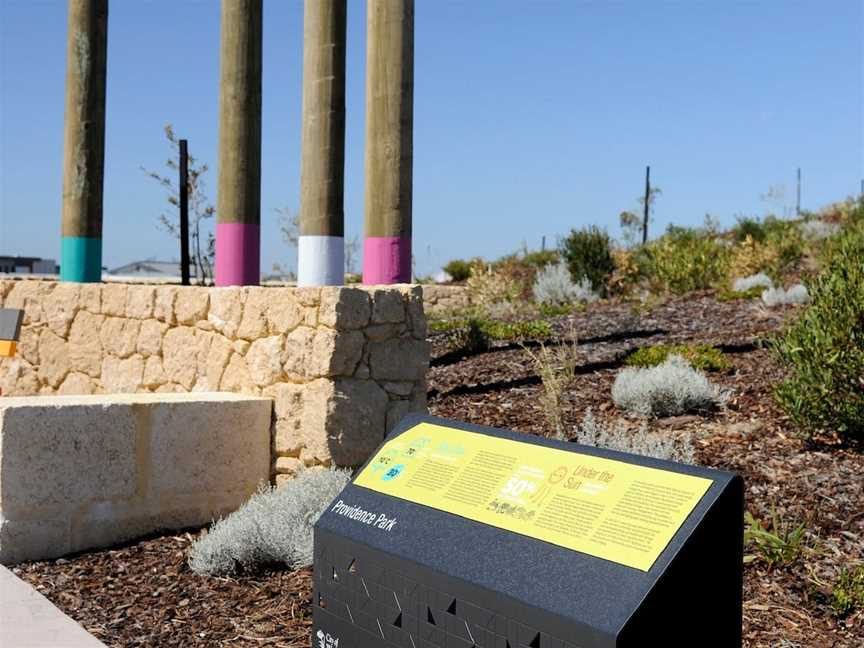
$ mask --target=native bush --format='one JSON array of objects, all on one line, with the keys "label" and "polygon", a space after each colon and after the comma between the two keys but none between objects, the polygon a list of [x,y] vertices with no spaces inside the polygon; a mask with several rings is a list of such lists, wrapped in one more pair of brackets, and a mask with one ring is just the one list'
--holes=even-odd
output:
[{"label": "native bush", "polygon": [[449,262],[441,269],[450,276],[452,281],[459,282],[467,280],[471,274],[471,262],[460,259],[454,259]]},{"label": "native bush", "polygon": [[521,259],[524,264],[538,269],[542,269],[560,262],[560,254],[556,249],[545,250],[526,252]]},{"label": "native bush", "polygon": [[617,248],[612,251],[613,260],[615,269],[608,281],[610,291],[616,293],[625,293],[637,285],[643,276],[646,259],[643,247],[633,250]]},{"label": "native bush", "polygon": [[611,240],[606,230],[593,226],[579,230],[574,230],[560,243],[560,253],[566,263],[572,277],[576,282],[586,278],[590,281],[592,289],[602,295],[605,294],[607,281],[616,268],[612,255]]},{"label": "native bush", "polygon": [[710,382],[704,374],[692,368],[681,356],[672,355],[662,364],[654,367],[644,368],[629,367],[622,370],[617,376],[612,388],[612,396],[615,403],[621,409],[638,414],[656,417],[674,416],[694,412],[706,412],[716,409],[727,401],[728,395]]},{"label": "native bush", "polygon": [[763,302],[768,306],[804,304],[809,301],[808,289],[802,284],[798,284],[785,290],[782,288],[770,288],[765,290],[761,296]]},{"label": "native bush", "polygon": [[575,369],[579,357],[576,340],[572,339],[555,348],[548,347],[542,343],[536,353],[526,346],[522,347],[533,363],[535,370],[541,378],[543,389],[540,395],[540,402],[549,426],[554,432],[554,437],[562,441],[565,437],[564,432],[564,396],[568,388],[573,383]]},{"label": "native bush", "polygon": [[649,432],[647,425],[643,423],[637,431],[630,431],[621,421],[613,426],[603,425],[594,418],[592,411],[588,408],[574,438],[575,443],[679,462],[690,464],[694,463],[694,449],[691,438],[685,435],[677,439],[664,435]]},{"label": "native bush", "polygon": [[839,234],[843,227],[838,223],[826,222],[818,219],[807,221],[801,225],[801,231],[804,238],[808,241],[820,241]]},{"label": "native bush", "polygon": [[658,287],[679,294],[695,290],[706,289],[720,282],[727,274],[729,251],[713,237],[697,230],[681,228],[670,228],[664,236],[648,244],[645,250],[647,258],[647,274]]},{"label": "native bush", "polygon": [[766,563],[768,567],[791,563],[798,559],[809,547],[805,522],[786,519],[773,510],[770,520],[764,524],[749,512],[745,511],[745,529],[744,536],[745,546],[755,552],[745,555],[744,559],[745,563],[753,562],[758,560]]},{"label": "native bush", "polygon": [[709,345],[661,345],[640,348],[628,356],[624,363],[628,366],[641,367],[651,367],[663,364],[672,355],[678,355],[685,359],[695,369],[706,371],[725,371],[731,368],[731,364],[721,351]]},{"label": "native bush", "polygon": [[563,263],[555,263],[538,272],[533,287],[533,293],[536,301],[540,303],[555,304],[564,304],[579,301],[591,302],[599,298],[586,277],[575,284],[568,269]]},{"label": "native bush", "polygon": [[314,524],[328,505],[349,482],[350,471],[332,470],[306,470],[299,473],[295,479],[278,488],[263,486],[235,512],[214,523],[207,534],[198,539],[189,550],[189,565],[195,573],[210,575],[226,575],[240,572],[253,572],[269,566],[282,565],[295,569],[311,565],[313,544],[312,532]]},{"label": "native bush", "polygon": [[809,432],[826,428],[859,441],[864,440],[864,226],[843,235],[829,263],[818,276],[808,282],[811,303],[794,323],[772,340],[772,348],[777,358],[789,368],[789,377],[779,385],[776,394],[780,403],[794,421]]},{"label": "native bush", "polygon": [[482,306],[487,306],[491,304],[510,303],[517,302],[530,287],[530,283],[526,283],[524,268],[519,268],[517,264],[507,261],[496,262],[493,266],[479,260],[472,262],[470,275],[466,283],[467,288],[471,296],[472,303]]},{"label": "native bush", "polygon": [[864,565],[859,565],[854,568],[845,568],[841,571],[837,580],[832,587],[830,598],[830,605],[835,616],[844,617],[857,610],[864,610]]}]

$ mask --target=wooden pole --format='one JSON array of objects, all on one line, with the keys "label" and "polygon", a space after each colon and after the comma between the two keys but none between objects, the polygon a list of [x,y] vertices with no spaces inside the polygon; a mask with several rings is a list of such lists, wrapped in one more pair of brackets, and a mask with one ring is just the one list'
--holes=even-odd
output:
[{"label": "wooden pole", "polygon": [[344,283],[345,265],[344,219],[345,88],[346,24],[346,0],[306,0],[304,6],[303,85],[301,167],[300,235],[298,242],[298,286],[337,285]]},{"label": "wooden pole", "polygon": [[108,0],[69,0],[64,132],[64,158],[62,202],[61,280],[77,282],[101,282],[104,158]]},{"label": "wooden pole", "polygon": [[188,215],[188,147],[186,138],[179,141],[179,195],[181,263],[181,284],[185,286],[190,284],[189,266],[189,238]]},{"label": "wooden pole", "polygon": [[262,52],[262,0],[221,0],[219,159],[216,241],[216,286],[255,285],[260,282],[260,208],[261,140]]},{"label": "wooden pole", "polygon": [[363,269],[363,282],[369,284],[387,284],[411,281],[413,119],[414,0],[369,0],[367,7],[366,116],[365,155],[365,231]]}]

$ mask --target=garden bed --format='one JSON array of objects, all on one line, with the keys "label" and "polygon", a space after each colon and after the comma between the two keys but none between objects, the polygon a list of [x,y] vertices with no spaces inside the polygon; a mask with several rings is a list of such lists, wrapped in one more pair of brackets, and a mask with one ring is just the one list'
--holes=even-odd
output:
[{"label": "garden bed", "polygon": [[[711,380],[733,392],[725,410],[709,416],[683,416],[651,421],[650,428],[668,435],[689,436],[695,446],[697,463],[742,473],[747,483],[747,509],[763,522],[775,515],[786,525],[805,524],[803,545],[772,566],[763,554],[747,549],[757,558],[745,566],[744,631],[745,647],[857,648],[864,644],[864,612],[838,618],[830,607],[831,588],[841,570],[864,561],[864,456],[829,436],[804,443],[775,404],[770,392],[783,373],[759,342],[778,328],[794,308],[767,309],[757,301],[716,301],[710,293],[699,293],[647,307],[615,302],[590,305],[587,312],[555,318],[551,327],[558,337],[573,334],[580,340],[576,378],[564,401],[564,420],[569,430],[579,423],[589,407],[600,421],[622,420],[610,398],[610,389],[618,369],[634,349],[657,344],[710,344],[725,350],[732,369],[711,374]],[[125,547],[83,554],[66,560],[21,564],[13,570],[109,646],[310,646],[310,571],[274,571],[242,578],[213,578],[194,575],[186,565],[186,553],[194,535],[183,533],[144,540]],[[551,433],[539,401],[541,385],[524,350],[506,341],[488,351],[457,359],[443,335],[433,335],[434,355],[447,361],[434,363],[429,375],[430,413],[464,421],[544,435]],[[635,429],[642,421],[623,418]]]}]

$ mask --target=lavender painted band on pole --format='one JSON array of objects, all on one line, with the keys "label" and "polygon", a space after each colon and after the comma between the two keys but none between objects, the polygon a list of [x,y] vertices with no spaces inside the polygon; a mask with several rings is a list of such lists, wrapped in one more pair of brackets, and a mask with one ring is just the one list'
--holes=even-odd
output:
[{"label": "lavender painted band on pole", "polygon": [[363,272],[363,284],[382,284],[409,283],[411,279],[411,236],[388,236],[386,237],[366,237],[364,241]]},{"label": "lavender painted band on pole", "polygon": [[216,273],[215,281],[217,286],[248,285],[258,285],[260,281],[260,225],[256,224],[236,223],[217,223],[216,230]]}]

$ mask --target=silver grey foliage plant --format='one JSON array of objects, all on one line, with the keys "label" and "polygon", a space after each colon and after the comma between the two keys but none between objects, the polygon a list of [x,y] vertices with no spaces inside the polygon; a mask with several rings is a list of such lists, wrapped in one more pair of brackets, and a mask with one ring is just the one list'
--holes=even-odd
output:
[{"label": "silver grey foliage plant", "polygon": [[768,306],[803,304],[809,302],[809,296],[807,288],[802,284],[797,284],[786,290],[782,288],[771,288],[762,292],[762,301]]},{"label": "silver grey foliage plant", "polygon": [[713,385],[703,373],[692,368],[683,357],[672,354],[663,364],[648,368],[626,368],[618,374],[612,388],[612,396],[616,405],[623,410],[644,416],[661,417],[710,411],[722,406],[728,399],[728,393]]},{"label": "silver grey foliage plant", "polygon": [[769,289],[773,288],[773,281],[764,273],[760,272],[743,278],[737,278],[733,283],[733,290],[737,292],[746,292],[757,287],[763,287]]},{"label": "silver grey foliage plant", "polygon": [[612,425],[604,425],[596,420],[591,410],[587,409],[581,424],[577,429],[574,441],[580,444],[690,464],[694,463],[694,448],[689,434],[676,439],[671,436],[648,432],[648,426],[644,423],[635,431],[629,430],[622,422]]},{"label": "silver grey foliage plant", "polygon": [[565,263],[549,264],[537,274],[533,287],[533,293],[536,301],[541,303],[564,304],[580,301],[588,302],[597,301],[598,295],[593,291],[590,280],[584,276],[578,283],[573,281],[569,270]]},{"label": "silver grey foliage plant", "polygon": [[296,478],[278,488],[263,486],[245,503],[238,510],[213,524],[208,533],[193,543],[189,553],[189,565],[194,572],[204,575],[230,575],[240,571],[251,572],[270,565],[283,565],[292,570],[312,565],[313,547],[312,527],[325,509],[350,480],[350,472],[345,470],[302,470]]}]

